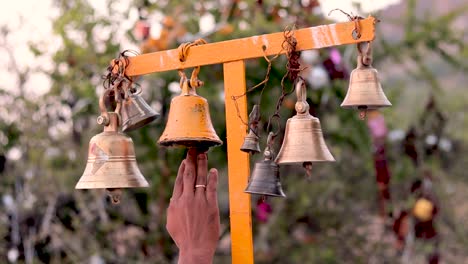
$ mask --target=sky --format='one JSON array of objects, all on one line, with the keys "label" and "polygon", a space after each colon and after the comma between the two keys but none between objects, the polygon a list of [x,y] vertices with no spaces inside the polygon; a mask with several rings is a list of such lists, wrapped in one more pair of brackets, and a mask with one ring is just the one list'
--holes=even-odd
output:
[{"label": "sky", "polygon": [[[39,66],[46,70],[51,69],[52,65],[51,55],[60,47],[60,39],[54,38],[51,25],[51,20],[58,15],[58,11],[52,6],[52,0],[43,0],[39,1],[27,0],[22,1],[10,1],[6,4],[3,4],[0,10],[0,27],[7,25],[11,32],[8,37],[7,42],[9,49],[13,54],[17,63],[19,69],[25,69],[28,65],[32,68]],[[361,8],[366,15],[393,4],[400,2],[401,0],[320,0],[323,13],[327,15],[329,11],[337,7],[348,12],[357,13],[353,3],[360,2]],[[10,72],[12,64],[5,49],[5,40],[0,40],[0,56],[4,58],[8,58],[5,63],[0,64],[0,79],[2,83],[0,87],[12,91],[17,85],[17,79]],[[30,78],[26,86],[27,92],[32,96],[38,96],[48,91],[50,85],[50,81],[46,75],[39,72],[30,74]],[[31,42],[38,43],[42,48],[45,47],[46,53],[39,58],[35,57],[29,49],[27,44]],[[89,2],[94,6],[96,10],[106,10],[106,0],[94,0]],[[333,12],[330,17],[338,21],[346,21],[348,18],[339,12]],[[117,3],[114,7],[121,8],[128,8],[130,0],[124,0]],[[134,19],[121,25],[126,28],[133,26]]]}]

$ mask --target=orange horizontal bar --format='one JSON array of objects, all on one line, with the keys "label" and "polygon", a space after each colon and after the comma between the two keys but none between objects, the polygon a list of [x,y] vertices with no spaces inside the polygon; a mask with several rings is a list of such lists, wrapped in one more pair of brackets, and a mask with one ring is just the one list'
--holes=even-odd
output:
[{"label": "orange horizontal bar", "polygon": [[[283,32],[269,34],[225,41],[190,47],[189,53],[185,62],[180,62],[177,49],[156,52],[139,55],[134,57],[130,57],[130,62],[126,69],[127,76],[137,76],[156,72],[160,72],[213,64],[249,59],[273,55],[286,52],[281,48],[284,38]],[[350,44],[373,40],[375,36],[375,24],[377,20],[371,16],[360,21],[361,37],[356,40],[352,38],[352,33],[355,28],[355,22],[346,22],[299,29],[294,32],[294,35],[297,40],[297,50],[302,50],[317,49],[346,44]],[[264,53],[263,49],[264,45],[266,49]]]}]

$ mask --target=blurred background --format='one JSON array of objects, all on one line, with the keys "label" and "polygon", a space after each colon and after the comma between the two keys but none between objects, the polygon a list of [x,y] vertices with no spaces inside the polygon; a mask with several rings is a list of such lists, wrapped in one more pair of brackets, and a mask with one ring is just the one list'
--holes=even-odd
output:
[{"label": "blurred background", "polygon": [[[468,263],[468,155],[468,93],[467,2],[460,0],[317,1],[313,0],[249,1],[156,1],[128,0],[122,1],[48,0],[44,1],[11,1],[0,10],[0,55],[4,58],[0,66],[0,197],[0,258],[3,263],[176,263],[178,251],[165,229],[166,211],[178,166],[184,155],[184,149],[163,149],[155,144],[165,126],[170,100],[180,92],[179,79],[176,71],[148,75],[139,79],[143,96],[163,117],[150,125],[128,134],[134,141],[139,168],[150,183],[150,188],[125,190],[121,205],[113,205],[103,191],[80,191],[73,189],[85,167],[89,139],[103,129],[95,121],[98,114],[98,96],[103,92],[102,79],[110,60],[117,57],[122,50],[131,49],[143,53],[175,48],[182,43],[202,37],[211,42],[282,31],[293,24],[300,28],[349,20],[339,10],[327,15],[331,9],[339,8],[353,15],[373,15],[380,19],[374,43],[374,66],[379,72],[383,88],[393,107],[369,114],[368,120],[360,121],[356,112],[339,108],[348,88],[349,73],[356,65],[356,46],[352,45],[301,53],[300,64],[308,68],[300,74],[308,81],[308,100],[313,114],[320,118],[326,141],[337,162],[314,165],[312,177],[308,179],[300,166],[281,167],[282,183],[288,198],[262,200],[252,195],[253,230],[256,263]],[[209,151],[209,165],[220,170],[219,203],[221,211],[222,233],[214,263],[230,263],[230,244],[226,149],[225,144]],[[200,77],[206,84],[198,93],[208,99],[215,129],[222,140],[226,139],[222,65],[202,67]],[[266,124],[281,93],[280,81],[286,70],[286,57],[281,56],[273,62],[269,81],[262,100],[260,129],[262,149],[266,139]],[[263,59],[247,61],[247,83],[250,88],[264,79],[268,63]],[[294,114],[295,95],[290,95],[284,101],[281,109],[282,125]],[[260,88],[248,94],[249,111],[260,95]],[[256,155],[251,158],[252,165],[263,157]]]}]

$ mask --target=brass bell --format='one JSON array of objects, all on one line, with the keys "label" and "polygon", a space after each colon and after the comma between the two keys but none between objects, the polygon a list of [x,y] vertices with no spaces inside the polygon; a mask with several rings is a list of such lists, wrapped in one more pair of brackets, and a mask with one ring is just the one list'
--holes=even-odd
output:
[{"label": "brass bell", "polygon": [[121,113],[122,121],[122,131],[125,132],[132,131],[142,127],[150,123],[159,117],[159,114],[150,107],[140,95],[141,89],[138,90],[134,93],[132,93],[130,87],[125,88],[125,98],[122,103]]},{"label": "brass bell", "polygon": [[215,131],[212,124],[209,111],[209,106],[206,99],[196,94],[195,88],[191,85],[189,85],[189,80],[186,78],[182,78],[181,83],[181,87],[182,91],[180,95],[172,99],[169,112],[168,119],[165,129],[158,141],[159,144],[163,146],[181,146],[203,148],[208,148],[214,146],[221,145],[222,143]]},{"label": "brass bell", "polygon": [[249,116],[249,132],[247,136],[245,136],[243,144],[240,149],[241,151],[246,152],[251,154],[260,153],[259,139],[258,134],[258,124],[260,116],[259,111],[259,107],[258,105],[254,105],[252,110]]},{"label": "brass bell", "polygon": [[149,187],[148,183],[143,176],[138,168],[132,139],[124,134],[119,132],[119,117],[118,113],[122,104],[118,102],[115,112],[106,112],[102,96],[100,101],[101,115],[98,119],[98,123],[104,126],[104,131],[91,139],[89,144],[87,165],[84,172],[75,187],[77,189],[99,189],[104,188],[108,190],[114,203],[118,203],[120,195],[119,188],[144,187]]},{"label": "brass bell", "polygon": [[323,137],[319,119],[309,114],[309,106],[306,100],[306,88],[303,80],[300,78],[295,87],[296,90],[297,100],[295,107],[297,114],[287,120],[283,142],[275,162],[281,164],[302,163],[308,174],[310,174],[311,166],[311,162],[326,161],[335,161],[327,146]]},{"label": "brass bell", "polygon": [[252,194],[256,194],[268,196],[282,197],[286,197],[282,189],[279,172],[279,167],[273,160],[274,155],[270,148],[273,133],[270,132],[267,142],[267,146],[264,152],[264,160],[256,163],[250,178],[249,183],[247,187],[244,192]]},{"label": "brass bell", "polygon": [[365,54],[362,53],[360,44],[358,44],[358,50],[359,54],[357,60],[357,67],[351,73],[348,91],[342,104],[340,107],[360,110],[360,115],[361,119],[364,119],[367,110],[371,110],[383,107],[387,107],[392,105],[389,101],[384,93],[379,80],[377,70],[372,67],[371,45],[369,42]]}]

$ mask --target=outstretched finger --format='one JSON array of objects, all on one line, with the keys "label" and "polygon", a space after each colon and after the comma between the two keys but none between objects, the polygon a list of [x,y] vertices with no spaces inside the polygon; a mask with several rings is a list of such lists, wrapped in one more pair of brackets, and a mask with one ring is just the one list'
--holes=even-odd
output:
[{"label": "outstretched finger", "polygon": [[206,191],[206,195],[208,202],[212,203],[217,205],[217,193],[218,177],[218,173],[217,169],[213,168],[212,168],[209,173],[209,174]]},{"label": "outstretched finger", "polygon": [[195,194],[203,194],[205,190],[207,184],[208,168],[207,161],[207,157],[206,153],[201,153],[197,155],[197,172],[195,188]]},{"label": "outstretched finger", "polygon": [[173,199],[177,199],[182,195],[183,191],[183,181],[185,169],[185,161],[184,159],[179,167],[178,173],[174,184],[173,192],[171,200]]},{"label": "outstretched finger", "polygon": [[187,156],[185,160],[185,168],[183,176],[183,186],[184,186],[182,195],[185,196],[189,197],[193,197],[194,193],[195,182],[196,174],[196,165],[197,159],[196,150],[194,149],[189,149]]}]

